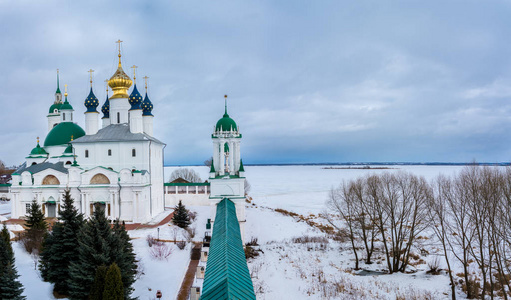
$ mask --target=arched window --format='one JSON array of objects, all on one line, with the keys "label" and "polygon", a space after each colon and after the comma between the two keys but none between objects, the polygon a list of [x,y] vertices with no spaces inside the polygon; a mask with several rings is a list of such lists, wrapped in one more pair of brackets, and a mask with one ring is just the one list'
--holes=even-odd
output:
[{"label": "arched window", "polygon": [[56,122],[53,126],[54,127],[58,125]]},{"label": "arched window", "polygon": [[68,161],[64,164],[69,165],[73,164],[70,162],[72,161]]},{"label": "arched window", "polygon": [[108,177],[103,174],[100,173],[93,176],[90,182],[90,184],[110,184],[110,179],[109,181]]},{"label": "arched window", "polygon": [[108,156],[111,156],[112,154],[112,150],[110,149],[108,149]]},{"label": "arched window", "polygon": [[85,150],[85,157],[88,158],[89,156],[89,151],[87,150]]},{"label": "arched window", "polygon": [[36,165],[38,163],[34,162],[30,165]]},{"label": "arched window", "polygon": [[43,185],[59,185],[60,183],[60,181],[53,175],[48,175],[43,179],[42,184]]},{"label": "arched window", "polygon": [[136,149],[132,149],[132,157],[136,157]]},{"label": "arched window", "polygon": [[120,124],[120,112],[117,112],[117,123]]}]

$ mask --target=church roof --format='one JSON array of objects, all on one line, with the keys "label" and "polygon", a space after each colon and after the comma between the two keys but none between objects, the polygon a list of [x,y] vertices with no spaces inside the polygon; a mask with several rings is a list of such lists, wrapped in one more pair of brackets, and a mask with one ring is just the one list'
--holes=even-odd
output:
[{"label": "church roof", "polygon": [[52,163],[48,162],[44,162],[44,163],[37,164],[27,167],[25,163],[18,168],[15,172],[15,173],[20,174],[23,172],[28,171],[34,174],[38,173],[47,169],[51,169],[67,174],[69,170],[65,167],[63,162]]},{"label": "church roof", "polygon": [[235,204],[231,200],[224,198],[217,206],[209,255],[207,263],[202,295],[200,300],[223,299],[256,299],[252,282],[248,268],[243,247],[238,219],[237,220]]},{"label": "church roof", "polygon": [[81,127],[75,123],[71,122],[61,122],[53,128],[51,130],[46,137],[44,142],[44,146],[51,146],[62,145],[66,144],[71,141],[72,138],[76,139],[85,135],[85,131]]},{"label": "church roof", "polygon": [[72,143],[83,143],[106,142],[119,142],[142,141],[152,141],[157,143],[164,144],[164,143],[155,138],[143,133],[131,133],[128,123],[123,124],[112,124],[106,127],[99,130],[96,134],[92,135],[85,135],[79,138],[72,141]]}]

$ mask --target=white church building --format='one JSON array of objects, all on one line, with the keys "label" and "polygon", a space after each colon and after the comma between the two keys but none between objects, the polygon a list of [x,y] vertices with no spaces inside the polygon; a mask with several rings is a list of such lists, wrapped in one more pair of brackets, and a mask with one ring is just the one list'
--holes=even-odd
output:
[{"label": "white church building", "polygon": [[85,100],[85,130],[75,123],[74,110],[68,99],[67,86],[63,98],[60,90],[57,73],[57,88],[54,102],[50,108],[48,116],[48,132],[42,147],[39,142],[26,158],[25,162],[12,174],[11,197],[12,206],[11,218],[19,218],[25,216],[30,203],[35,199],[42,207],[46,217],[57,217],[65,188],[69,188],[76,207],[87,217],[99,206],[103,208],[108,217],[130,222],[142,223],[150,220],[164,210],[163,148],[165,144],[153,137],[153,106],[147,94],[147,85],[144,99],[134,84],[129,96],[128,91],[136,78],[131,79],[123,70],[121,63],[121,54],[119,49],[119,67],[107,83],[114,93],[106,99],[101,109],[103,115],[101,119],[98,110],[99,102],[92,90],[92,76],[90,93]]}]

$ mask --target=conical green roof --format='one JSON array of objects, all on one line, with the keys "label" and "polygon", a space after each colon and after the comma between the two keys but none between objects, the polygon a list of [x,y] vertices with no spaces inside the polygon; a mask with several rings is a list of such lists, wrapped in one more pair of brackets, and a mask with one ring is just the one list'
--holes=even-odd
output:
[{"label": "conical green roof", "polygon": [[240,166],[239,170],[240,172],[244,172],[245,171],[244,168],[241,158],[240,161]]},{"label": "conical green roof", "polygon": [[215,173],[216,172],[214,166],[214,162],[212,159],[210,169],[210,173]]},{"label": "conical green roof", "polygon": [[48,153],[43,149],[45,148],[40,147],[39,141],[38,143],[37,141],[37,146],[31,150],[30,155],[48,155]]},{"label": "conical green roof", "polygon": [[64,103],[61,105],[60,110],[73,110],[73,108],[70,104],[67,99],[67,97],[66,95]]}]

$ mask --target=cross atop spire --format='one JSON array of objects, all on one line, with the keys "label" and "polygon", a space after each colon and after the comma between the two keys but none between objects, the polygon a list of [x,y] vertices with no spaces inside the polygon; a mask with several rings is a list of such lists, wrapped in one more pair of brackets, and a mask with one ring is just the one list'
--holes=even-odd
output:
[{"label": "cross atop spire", "polygon": [[133,69],[133,75],[134,73],[133,77],[133,81],[135,85],[136,83],[136,69],[139,67],[135,65],[134,64],[131,68]]},{"label": "cross atop spire", "polygon": [[93,80],[92,77],[92,73],[95,71],[91,69],[88,71],[90,74],[90,84],[92,89],[92,84]]},{"label": "cross atop spire", "polygon": [[119,67],[121,67],[121,43],[124,42],[119,39],[119,40],[115,42],[118,43],[118,53],[119,63]]},{"label": "cross atop spire", "polygon": [[65,84],[65,91],[64,95],[67,99],[68,94],[67,89],[67,86],[69,85]]},{"label": "cross atop spire", "polygon": [[145,82],[145,90],[147,94],[147,89],[148,87],[147,82],[148,80],[146,79],[150,78],[148,76],[144,76],[143,78]]},{"label": "cross atop spire", "polygon": [[59,86],[59,69],[57,69],[57,87],[56,94],[60,94],[61,92]]}]

